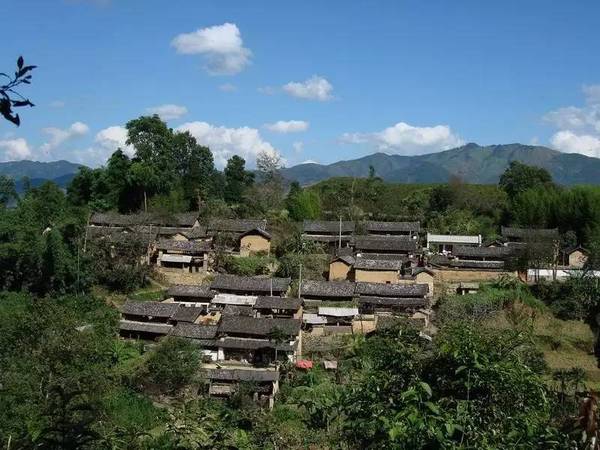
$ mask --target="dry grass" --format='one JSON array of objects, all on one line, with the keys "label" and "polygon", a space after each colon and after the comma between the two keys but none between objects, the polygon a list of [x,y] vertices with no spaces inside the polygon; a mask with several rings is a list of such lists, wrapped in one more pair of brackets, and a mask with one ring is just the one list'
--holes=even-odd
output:
[{"label": "dry grass", "polygon": [[[587,386],[592,389],[600,389],[600,370],[597,366],[597,362],[593,352],[594,335],[588,325],[581,321],[565,321],[555,318],[551,313],[537,311],[534,318],[529,322],[533,336],[548,365],[551,370],[569,369],[579,367],[585,371]],[[485,324],[496,328],[507,328],[516,326],[509,319],[509,314],[502,312],[492,319],[488,320]]]}]

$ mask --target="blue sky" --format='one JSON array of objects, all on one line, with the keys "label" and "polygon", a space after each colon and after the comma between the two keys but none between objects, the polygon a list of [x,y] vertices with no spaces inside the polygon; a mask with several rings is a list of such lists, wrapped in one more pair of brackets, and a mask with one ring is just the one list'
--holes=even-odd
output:
[{"label": "blue sky", "polygon": [[188,130],[213,150],[218,165],[237,152],[251,165],[259,151],[280,152],[288,166],[309,160],[325,163],[354,158],[377,151],[409,155],[445,150],[470,141],[485,145],[517,142],[547,145],[562,151],[600,156],[600,2],[544,0],[463,1],[282,1],[34,0],[3,0],[4,42],[0,49],[1,70],[11,70],[21,53],[29,64],[37,64],[32,85],[22,90],[37,106],[20,110],[23,123],[19,129],[7,122],[0,122],[0,161],[23,159],[47,160],[66,159],[94,166],[102,164],[117,146],[124,146],[124,123],[147,112],[159,112],[174,129]]}]

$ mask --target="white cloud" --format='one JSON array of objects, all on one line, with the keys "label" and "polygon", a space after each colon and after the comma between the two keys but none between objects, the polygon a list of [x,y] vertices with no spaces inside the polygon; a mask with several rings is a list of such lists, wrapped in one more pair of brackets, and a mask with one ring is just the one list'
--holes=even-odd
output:
[{"label": "white cloud", "polygon": [[291,120],[289,121],[278,121],[274,123],[266,124],[264,126],[267,130],[278,133],[290,133],[301,132],[306,131],[309,127],[309,122],[297,120]]},{"label": "white cloud", "polygon": [[304,149],[304,143],[301,141],[295,141],[297,142],[293,142],[292,147],[295,153],[298,154],[302,153]]},{"label": "white cloud", "polygon": [[127,135],[127,128],[120,126],[111,126],[100,131],[96,134],[95,141],[98,147],[104,151],[106,158],[120,147],[126,155],[132,157],[135,153],[135,149],[130,145],[126,145]]},{"label": "white cloud", "polygon": [[63,101],[59,100],[55,100],[50,103],[50,107],[55,108],[61,108],[65,107],[66,103]]},{"label": "white cloud", "polygon": [[231,128],[216,126],[206,122],[196,121],[183,124],[175,130],[180,131],[187,131],[195,137],[199,144],[208,146],[214,155],[215,163],[222,168],[226,163],[227,159],[236,154],[244,158],[248,164],[253,165],[258,154],[263,151],[272,154],[278,153],[276,149],[268,142],[264,140],[257,129],[248,127]]},{"label": "white cloud", "polygon": [[44,128],[42,131],[49,136],[49,141],[41,145],[40,148],[43,154],[47,155],[52,151],[68,140],[85,135],[89,132],[89,128],[85,123],[79,122],[72,123],[72,125],[65,129],[50,127]]},{"label": "white cloud", "polygon": [[600,133],[600,104],[592,104],[582,107],[569,106],[557,109],[546,114],[542,119],[552,124],[559,129],[590,131]]},{"label": "white cloud", "polygon": [[224,92],[233,92],[237,90],[237,86],[234,85],[229,83],[223,83],[225,84],[221,84],[218,88],[220,88],[218,89]]},{"label": "white cloud", "polygon": [[3,150],[2,161],[17,161],[31,158],[33,153],[30,147],[25,139],[21,138],[15,138],[17,139],[0,140],[0,150]]},{"label": "white cloud", "polygon": [[93,167],[104,165],[108,159],[118,148],[122,149],[124,153],[130,157],[134,156],[136,150],[131,146],[126,144],[127,136],[127,129],[121,126],[111,126],[99,131],[95,136],[93,145],[84,149],[72,150],[69,160],[87,165]]},{"label": "white cloud", "polygon": [[205,70],[214,75],[232,75],[240,72],[250,63],[251,51],[243,46],[243,42],[240,31],[236,25],[231,23],[223,23],[225,24],[199,29],[190,33],[184,33],[177,36],[172,40],[171,44],[179,54],[196,54],[204,56],[206,60]]},{"label": "white cloud", "polygon": [[157,114],[161,119],[165,120],[170,120],[179,118],[188,113],[187,107],[173,104],[166,104],[158,106],[145,109],[148,114]]},{"label": "white cloud", "polygon": [[317,75],[315,75],[310,78],[302,82],[290,82],[283,86],[282,88],[284,92],[292,96],[299,98],[311,100],[325,101],[330,100],[333,98],[332,92],[333,88],[332,84],[326,79]]},{"label": "white cloud", "polygon": [[553,135],[550,142],[553,147],[565,153],[579,153],[588,156],[600,158],[600,138],[592,135],[579,135],[567,130],[557,132]]},{"label": "white cloud", "polygon": [[582,88],[586,104],[580,107],[574,106],[570,106],[564,107],[551,111],[544,115],[543,119],[557,128],[557,132],[550,138],[550,145],[557,150],[568,153],[580,153],[589,156],[596,157],[600,157],[600,85],[587,85]]},{"label": "white cloud", "polygon": [[445,125],[439,125],[431,127],[416,127],[403,122],[400,122],[381,131],[372,133],[346,133],[341,136],[340,140],[345,143],[356,144],[367,144],[375,147],[379,150],[400,154],[411,155],[422,154],[450,149],[464,144],[463,140],[451,130],[449,126]]},{"label": "white cloud", "polygon": [[319,164],[319,162],[315,160],[309,159],[304,161],[303,161],[299,164]]}]

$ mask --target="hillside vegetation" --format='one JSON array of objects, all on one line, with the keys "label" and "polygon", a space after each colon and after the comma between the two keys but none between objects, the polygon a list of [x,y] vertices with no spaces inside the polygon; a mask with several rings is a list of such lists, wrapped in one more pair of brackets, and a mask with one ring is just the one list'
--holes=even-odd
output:
[{"label": "hillside vegetation", "polygon": [[[286,191],[279,161],[270,154],[260,155],[258,176],[246,170],[243,158],[233,156],[222,173],[215,170],[210,149],[198,145],[190,134],[173,132],[157,116],[136,119],[127,124],[136,154],[132,158],[117,150],[105,168],[80,170],[65,192],[51,182],[30,188],[18,198],[10,178],[0,180],[0,447],[26,449],[357,449],[507,448],[588,449],[578,408],[599,380],[597,365],[600,304],[600,282],[587,271],[567,281],[530,287],[514,279],[501,279],[468,296],[445,295],[436,308],[434,326],[424,334],[405,321],[392,321],[371,334],[307,340],[304,350],[313,360],[313,370],[304,370],[287,364],[282,367],[281,388],[273,410],[259,408],[244,385],[228,400],[216,401],[203,393],[199,349],[189,341],[168,337],[152,345],[118,339],[118,306],[128,297],[141,302],[160,298],[163,286],[150,284],[151,268],[139,261],[146,248],[133,232],[116,244],[86,240],[85,227],[92,211],[176,213],[197,210],[203,223],[214,217],[267,218],[272,239],[272,254],[233,261],[219,254],[217,270],[247,274],[268,273],[276,266],[277,275],[291,277],[297,285],[301,263],[304,279],[321,279],[327,255],[302,238],[299,223],[305,219],[419,219],[429,232],[497,235],[503,225],[560,228],[564,245],[582,244],[591,251],[586,269],[600,269],[600,188],[584,186],[564,187],[556,184],[547,170],[513,162],[501,176],[498,186],[469,185],[456,178],[445,184],[401,185],[384,182],[373,167],[366,179],[337,178],[304,189],[296,182]],[[338,370],[324,370],[324,360],[337,360]]]},{"label": "hillside vegetation", "polygon": [[495,184],[512,160],[544,168],[550,173],[556,182],[566,185],[581,184],[597,184],[600,170],[600,159],[589,157],[583,155],[562,153],[545,147],[517,144],[482,146],[472,143],[451,150],[416,156],[390,155],[378,153],[353,160],[341,161],[326,165],[312,163],[302,164],[286,169],[282,173],[287,179],[297,181],[303,185],[308,185],[333,177],[367,177],[371,166],[384,181],[404,183],[444,183],[457,176],[468,183],[485,184]]}]

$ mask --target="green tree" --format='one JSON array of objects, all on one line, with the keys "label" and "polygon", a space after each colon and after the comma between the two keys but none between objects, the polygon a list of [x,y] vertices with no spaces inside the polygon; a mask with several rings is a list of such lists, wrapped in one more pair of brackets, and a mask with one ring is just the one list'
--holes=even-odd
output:
[{"label": "green tree", "polygon": [[35,440],[36,448],[47,450],[75,450],[93,448],[93,444],[99,437],[92,427],[97,418],[97,413],[94,408],[86,399],[83,391],[68,389],[61,386],[55,386],[50,389],[48,403],[44,416],[48,423],[40,432],[39,436]]},{"label": "green tree", "polygon": [[12,201],[18,198],[16,191],[15,184],[13,179],[5,175],[0,175],[0,208],[4,208]]},{"label": "green tree", "polygon": [[[81,206],[93,203],[97,200],[100,200],[101,195],[106,192],[100,192],[101,184],[100,179],[105,177],[105,171],[102,169],[92,169],[82,166],[67,187],[67,198],[70,203],[74,205]],[[109,207],[113,205],[105,205],[105,209]]]},{"label": "green tree", "polygon": [[233,155],[227,162],[224,172],[225,182],[224,197],[227,202],[231,204],[239,204],[243,202],[244,191],[254,183],[254,176],[252,173],[245,170],[245,160],[237,155]]},{"label": "green tree", "polygon": [[512,200],[519,194],[532,188],[540,186],[552,187],[552,178],[550,174],[546,169],[538,167],[526,165],[517,161],[511,161],[509,165],[500,178],[499,185],[508,195]]},{"label": "green tree", "polygon": [[195,138],[188,132],[175,133],[173,140],[174,142],[174,156],[177,163],[177,173],[180,178],[183,190],[183,194],[191,209],[198,209],[199,203],[205,201],[208,197],[213,189],[212,183],[215,170],[213,156],[209,148],[198,144]]},{"label": "green tree", "polygon": [[320,198],[316,192],[308,190],[303,190],[297,182],[292,182],[285,203],[291,219],[297,221],[301,221],[307,219],[317,219],[321,214]]},{"label": "green tree", "polygon": [[145,381],[156,384],[172,392],[180,388],[193,381],[199,367],[201,359],[197,346],[188,340],[174,337],[166,337],[161,340],[159,344],[149,355],[143,366],[142,371],[139,375]]}]

